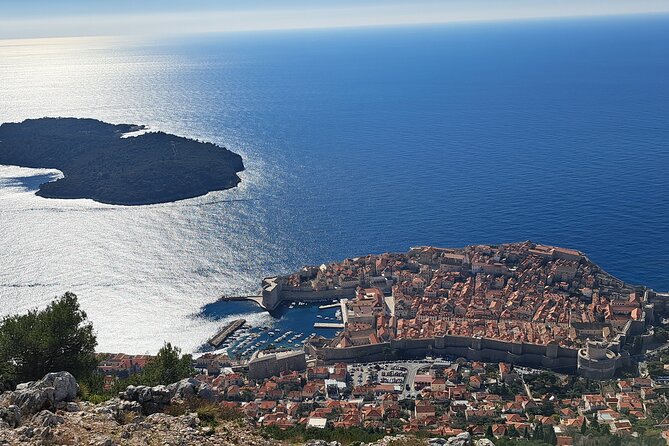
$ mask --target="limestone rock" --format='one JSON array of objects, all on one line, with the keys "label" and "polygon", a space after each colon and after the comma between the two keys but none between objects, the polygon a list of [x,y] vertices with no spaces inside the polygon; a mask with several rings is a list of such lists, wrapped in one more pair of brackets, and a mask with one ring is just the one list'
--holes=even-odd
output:
[{"label": "limestone rock", "polygon": [[187,378],[169,385],[168,387],[173,399],[185,400],[191,398],[195,396],[200,383],[199,381],[193,378]]},{"label": "limestone rock", "polygon": [[0,420],[4,421],[9,427],[14,428],[18,427],[21,422],[21,413],[19,407],[16,405],[10,405],[7,407],[0,407]]},{"label": "limestone rock", "polygon": [[324,440],[319,440],[314,439],[307,441],[304,446],[341,446],[339,442],[336,441],[328,442]]},{"label": "limestone rock", "polygon": [[55,402],[68,401],[73,401],[79,392],[79,387],[74,377],[69,372],[59,372],[55,373],[49,373],[41,380],[33,384],[32,388],[38,388],[42,389],[47,388],[54,388],[54,394]]},{"label": "limestone rock", "polygon": [[48,410],[43,410],[33,417],[33,424],[44,428],[56,426],[64,422],[64,418],[55,414]]},{"label": "limestone rock", "polygon": [[64,409],[68,412],[77,412],[81,411],[80,405],[74,402],[67,402]]},{"label": "limestone rock", "polygon": [[197,387],[196,394],[197,398],[207,401],[212,402],[216,400],[216,396],[214,392],[212,387],[207,383],[199,383],[199,386]]},{"label": "limestone rock", "polygon": [[167,386],[160,385],[158,386],[151,387],[152,399],[155,403],[164,405],[169,404],[171,399],[172,395],[170,391]]},{"label": "limestone rock", "polygon": [[28,416],[36,413],[44,409],[55,408],[55,402],[54,389],[52,388],[41,389],[35,388],[29,388],[25,390],[17,390],[10,395],[10,400],[14,405],[18,406],[23,416]]},{"label": "limestone rock", "polygon": [[448,446],[466,446],[471,445],[471,436],[468,432],[464,432],[459,434],[454,437],[450,437],[445,444]]},{"label": "limestone rock", "polygon": [[8,398],[10,404],[18,407],[23,417],[26,417],[44,410],[55,410],[59,404],[73,401],[76,397],[79,391],[79,387],[74,377],[69,372],[59,372],[55,373],[48,373],[45,377],[38,381],[19,384],[14,392],[10,392],[8,397],[4,398],[5,402]]}]

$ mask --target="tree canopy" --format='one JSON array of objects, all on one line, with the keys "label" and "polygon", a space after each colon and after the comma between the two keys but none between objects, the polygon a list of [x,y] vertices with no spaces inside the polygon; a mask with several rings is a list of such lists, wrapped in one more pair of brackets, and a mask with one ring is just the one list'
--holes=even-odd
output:
[{"label": "tree canopy", "polygon": [[97,362],[95,355],[96,339],[92,324],[88,321],[86,313],[80,308],[76,294],[67,292],[42,310],[34,310],[22,315],[7,316],[0,321],[0,382],[7,384],[41,379],[46,373],[58,371],[68,371],[76,377],[85,376],[95,369]]},{"label": "tree canopy", "polygon": [[192,355],[188,354],[181,355],[181,351],[179,347],[173,346],[167,341],[159,351],[156,357],[147,364],[140,374],[136,375],[137,379],[140,384],[153,386],[161,384],[168,384],[176,382],[184,378],[192,376],[195,372],[192,366]]}]

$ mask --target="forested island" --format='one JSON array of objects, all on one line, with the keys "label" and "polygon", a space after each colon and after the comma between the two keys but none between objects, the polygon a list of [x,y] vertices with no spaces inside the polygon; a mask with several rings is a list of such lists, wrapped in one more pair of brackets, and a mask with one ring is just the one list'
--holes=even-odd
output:
[{"label": "forested island", "polygon": [[223,190],[237,186],[241,180],[237,173],[245,169],[241,156],[215,144],[198,141],[161,132],[152,132],[124,138],[123,134],[147,129],[143,126],[124,124],[115,125],[92,119],[66,118],[42,118],[26,120],[20,123],[5,123],[0,126],[0,164],[34,168],[54,168],[63,172],[64,177],[53,182],[42,184],[36,194],[42,197],[68,199],[87,198],[103,203],[121,205],[143,205],[170,202],[200,196],[212,191]]}]

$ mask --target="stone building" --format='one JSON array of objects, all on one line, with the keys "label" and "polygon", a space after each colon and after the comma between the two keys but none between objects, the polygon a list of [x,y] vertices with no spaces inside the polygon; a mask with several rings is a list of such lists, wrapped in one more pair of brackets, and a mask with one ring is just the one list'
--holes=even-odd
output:
[{"label": "stone building", "polygon": [[302,371],[306,369],[306,359],[304,350],[287,350],[283,351],[258,351],[254,354],[249,362],[249,371],[248,375],[250,380],[259,380],[268,378],[273,376],[277,376],[283,371]]}]

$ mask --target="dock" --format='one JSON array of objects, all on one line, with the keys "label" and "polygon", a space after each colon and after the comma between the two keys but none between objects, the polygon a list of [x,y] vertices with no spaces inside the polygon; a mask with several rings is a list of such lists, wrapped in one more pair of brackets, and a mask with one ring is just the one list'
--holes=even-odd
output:
[{"label": "dock", "polygon": [[320,311],[321,310],[333,308],[336,308],[340,306],[340,303],[338,302],[336,303],[323,305],[319,306]]},{"label": "dock", "polygon": [[318,322],[314,324],[314,328],[318,328],[337,329],[342,329],[346,326],[342,323],[332,323]]},{"label": "dock", "polygon": [[239,319],[231,322],[224,327],[212,338],[207,342],[216,349],[231,335],[237,330],[243,326],[247,322],[243,319]]}]

